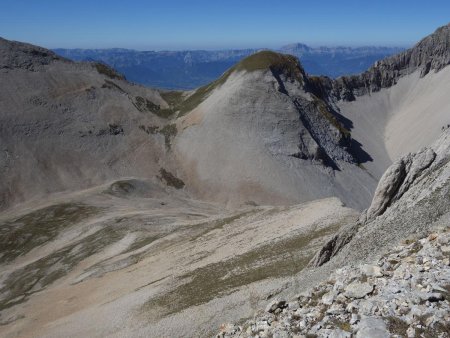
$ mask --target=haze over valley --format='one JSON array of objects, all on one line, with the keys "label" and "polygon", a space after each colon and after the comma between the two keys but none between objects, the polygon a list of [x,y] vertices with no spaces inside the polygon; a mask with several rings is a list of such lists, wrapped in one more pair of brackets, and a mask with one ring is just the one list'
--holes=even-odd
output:
[{"label": "haze over valley", "polygon": [[[105,63],[122,73],[130,81],[150,86],[169,89],[193,89],[213,81],[229,68],[242,59],[264,49],[251,49],[208,51],[197,50],[179,51],[140,51],[117,48],[113,49],[53,49],[57,54],[75,61],[97,61]],[[306,72],[313,75],[324,75],[332,77],[359,73],[365,70],[376,61],[399,52],[405,48],[392,47],[312,47],[298,43],[283,46],[277,51],[293,55],[299,58]]]}]

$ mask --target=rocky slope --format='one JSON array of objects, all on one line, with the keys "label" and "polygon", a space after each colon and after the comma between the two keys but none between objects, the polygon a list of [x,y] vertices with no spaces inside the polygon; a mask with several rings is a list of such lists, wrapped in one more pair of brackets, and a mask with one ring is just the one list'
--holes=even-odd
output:
[{"label": "rocky slope", "polygon": [[195,197],[237,206],[247,203],[258,204],[292,204],[336,195],[350,206],[362,208],[368,205],[376,180],[358,166],[360,160],[353,152],[353,143],[348,131],[339,120],[329,104],[311,92],[308,77],[296,58],[271,52],[257,53],[234,66],[215,82],[191,92],[162,92],[130,84],[121,75],[101,64],[71,62],[39,47],[1,40],[1,65],[2,87],[0,92],[2,153],[0,163],[5,179],[0,183],[1,207],[5,208],[20,202],[57,192],[90,187],[126,177],[161,178],[183,188]]},{"label": "rocky slope", "polygon": [[327,237],[343,224],[355,219],[358,213],[344,206],[335,198],[288,207],[257,207],[251,206],[230,210],[216,204],[193,200],[183,192],[167,189],[163,183],[133,179],[122,180],[85,190],[57,196],[45,202],[22,204],[21,208],[2,213],[0,222],[0,337],[101,337],[110,336],[133,337],[140,336],[151,337],[208,336],[218,327],[225,312],[236,319],[246,316],[263,302],[265,294],[275,292],[305,266]]},{"label": "rocky slope", "polygon": [[[395,163],[388,169],[379,184],[370,208],[362,214],[356,223],[350,223],[328,241],[311,262],[314,267],[309,273],[304,270],[298,282],[298,286],[322,278],[329,272],[335,271],[329,279],[324,278],[324,282],[307,293],[289,302],[277,300],[269,304],[265,313],[240,326],[225,325],[220,336],[269,336],[286,337],[298,334],[308,334],[323,337],[386,337],[394,336],[405,337],[448,337],[450,333],[448,323],[450,312],[450,263],[449,259],[450,221],[449,195],[450,183],[450,131],[446,131],[430,148],[406,156]],[[439,228],[440,234],[431,234],[428,238],[422,237]]]},{"label": "rocky slope", "polygon": [[[171,112],[168,105],[158,91],[130,84],[119,74],[103,65],[92,63],[76,63],[60,58],[50,51],[34,46],[1,39],[0,44],[0,142],[1,146],[0,163],[0,209],[34,198],[43,198],[54,192],[78,190],[129,176],[154,178],[162,168],[171,173],[167,154],[171,139],[175,132],[167,117]],[[151,125],[151,130],[143,128]]]},{"label": "rocky slope", "polygon": [[[307,76],[301,69],[299,79],[276,70],[265,56],[267,52],[254,55],[230,70],[216,82],[196,92],[198,100],[194,107],[181,121],[175,148],[181,166],[189,164],[184,173],[200,196],[226,202],[233,201],[264,203],[260,200],[253,200],[255,191],[263,192],[267,202],[296,200],[300,202],[312,195],[325,197],[329,194],[337,196],[350,206],[358,208],[367,206],[374,190],[373,182],[378,180],[389,165],[399,157],[432,143],[444,126],[450,124],[448,112],[450,105],[448,98],[450,67],[446,67],[450,53],[448,48],[449,28],[444,26],[409,50],[381,62],[359,76],[334,80]],[[326,171],[313,160],[318,158],[333,171]],[[220,196],[213,196],[210,191],[220,191]],[[422,72],[429,63],[431,72]],[[327,129],[332,131],[335,126],[337,139]],[[341,83],[350,83],[349,87],[342,87]],[[362,171],[348,163],[356,163]],[[329,124],[320,122],[329,118]],[[379,79],[391,79],[379,83]],[[264,119],[259,118],[264,110]]]},{"label": "rocky slope", "polygon": [[359,159],[353,151],[353,142],[349,132],[340,121],[331,106],[310,91],[309,80],[301,66],[295,58],[271,52],[261,52],[246,59],[228,71],[218,81],[197,91],[198,99],[194,109],[178,120],[177,126],[180,131],[174,141],[174,152],[180,167],[185,168],[183,179],[190,182],[200,197],[225,202],[285,203],[302,202],[317,197],[337,196],[350,206],[360,208],[368,204],[376,180],[359,166]]},{"label": "rocky slope", "polygon": [[404,243],[397,246],[380,259],[374,265],[366,264],[357,268],[347,267],[336,270],[328,279],[307,292],[302,293],[291,300],[277,299],[271,301],[263,312],[259,313],[255,318],[239,325],[225,324],[221,326],[221,330],[217,337],[341,337],[367,338],[372,337],[450,337],[450,227],[410,243]]},{"label": "rocky slope", "polygon": [[[334,276],[353,287],[361,264],[375,265],[405,239],[415,243],[437,228],[447,227],[450,213],[450,130],[440,130],[448,115],[449,66],[421,77],[421,66],[412,73],[399,77],[395,85],[355,97],[354,101],[339,100],[316,78],[307,76],[296,58],[271,52],[258,53],[240,62],[211,84],[189,92],[165,92],[132,85],[115,71],[100,64],[70,62],[36,46],[0,40],[0,175],[0,335],[8,337],[97,336],[209,336],[223,323],[249,317],[272,296],[290,299],[300,290],[312,289],[343,267],[345,276]],[[432,283],[426,262],[413,255],[417,248],[445,272],[443,251],[431,239],[401,249],[416,260],[410,274],[420,273]],[[404,286],[406,295],[416,294],[417,283],[406,286],[382,259],[381,276],[357,282],[360,289],[376,288],[383,297],[390,297],[383,284]],[[346,329],[362,332],[367,323],[383,324],[376,318],[366,320],[362,316]],[[429,315],[422,304],[406,303],[399,306]],[[411,313],[405,330],[421,330]],[[337,294],[335,298],[365,309],[359,302]],[[320,331],[314,318],[303,329]],[[362,213],[344,206],[337,196],[348,206],[369,209]],[[336,313],[344,320],[352,319],[346,311]],[[436,307],[449,305],[439,297]],[[384,316],[384,312],[376,311],[369,316]],[[333,292],[325,283],[320,289]],[[442,41],[432,36],[425,41]],[[333,299],[330,304],[342,310]],[[380,299],[373,298],[374,309]]]},{"label": "rocky slope", "polygon": [[[334,81],[309,77],[295,58],[267,51],[252,55],[231,68],[213,83],[190,92],[163,92],[129,84],[121,75],[101,64],[71,62],[39,47],[1,40],[2,88],[1,92],[2,148],[0,163],[7,179],[0,183],[1,208],[55,192],[87,187],[126,177],[156,178],[165,175],[184,181],[179,186],[196,197],[235,206],[246,204],[289,204],[336,196],[349,206],[362,209],[368,206],[377,181],[389,164],[401,155],[433,141],[436,135],[434,130],[446,125],[449,101],[446,96],[448,67],[443,68],[448,57],[448,26],[445,26],[410,50],[382,62],[360,77],[389,68],[402,69],[395,73],[397,84],[378,92],[360,96],[353,102],[342,100],[335,90],[345,78]],[[435,71],[417,80],[414,70],[428,62]],[[406,132],[414,127],[414,137]],[[31,167],[35,168],[34,176],[29,175]],[[398,60],[409,60],[405,66]]]},{"label": "rocky slope", "polygon": [[[368,241],[365,243],[379,251],[383,245],[394,244],[395,239],[406,238],[414,232],[424,230],[429,225],[441,218],[448,214],[450,210],[447,206],[449,183],[450,133],[448,129],[431,147],[425,148],[414,154],[409,154],[392,164],[385,173],[379,183],[372,202],[369,208],[361,214],[358,222],[345,228],[330,240],[318,254],[312,264],[319,267],[345,248],[348,243],[355,243],[362,244],[361,240]],[[368,234],[378,237],[376,244],[369,244]],[[394,225],[397,220],[399,222],[392,231],[383,235],[384,230]]]}]

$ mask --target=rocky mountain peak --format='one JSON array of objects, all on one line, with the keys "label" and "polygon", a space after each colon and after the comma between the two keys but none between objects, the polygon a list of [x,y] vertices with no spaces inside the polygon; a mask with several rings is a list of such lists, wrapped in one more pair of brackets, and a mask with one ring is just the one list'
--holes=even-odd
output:
[{"label": "rocky mountain peak", "polygon": [[71,62],[57,55],[53,52],[47,49],[29,44],[7,40],[0,37],[0,69],[8,69],[21,68],[29,70],[35,70],[42,66],[47,65],[56,60]]},{"label": "rocky mountain peak", "polygon": [[327,88],[330,96],[339,100],[353,101],[356,96],[360,96],[372,92],[376,92],[383,88],[387,88],[395,85],[400,78],[419,70],[421,78],[431,71],[437,72],[450,64],[450,26],[448,24],[439,28],[433,33],[423,39],[411,48],[403,52],[376,62],[375,64],[366,71],[358,75],[340,77],[334,81],[325,77],[321,77],[321,86]]}]

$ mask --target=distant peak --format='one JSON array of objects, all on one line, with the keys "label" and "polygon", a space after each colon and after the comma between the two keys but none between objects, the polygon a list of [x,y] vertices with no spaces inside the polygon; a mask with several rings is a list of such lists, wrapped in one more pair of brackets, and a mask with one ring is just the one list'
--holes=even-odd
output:
[{"label": "distant peak", "polygon": [[289,44],[282,47],[281,48],[280,50],[285,51],[305,52],[309,52],[312,48],[305,44],[301,43],[292,43],[294,44]]}]

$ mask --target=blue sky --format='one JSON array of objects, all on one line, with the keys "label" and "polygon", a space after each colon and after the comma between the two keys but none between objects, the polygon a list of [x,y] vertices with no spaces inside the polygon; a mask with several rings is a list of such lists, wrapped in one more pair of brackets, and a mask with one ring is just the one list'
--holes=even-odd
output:
[{"label": "blue sky", "polygon": [[0,36],[9,39],[29,42],[50,48],[62,47],[67,48],[100,48],[119,47],[145,50],[178,49],[204,49],[268,47],[273,48],[289,43],[302,42],[313,45],[393,45],[408,46],[450,21],[450,1],[383,0],[375,1],[362,1],[344,0],[336,1],[246,0],[151,1],[115,0],[0,0]]}]

